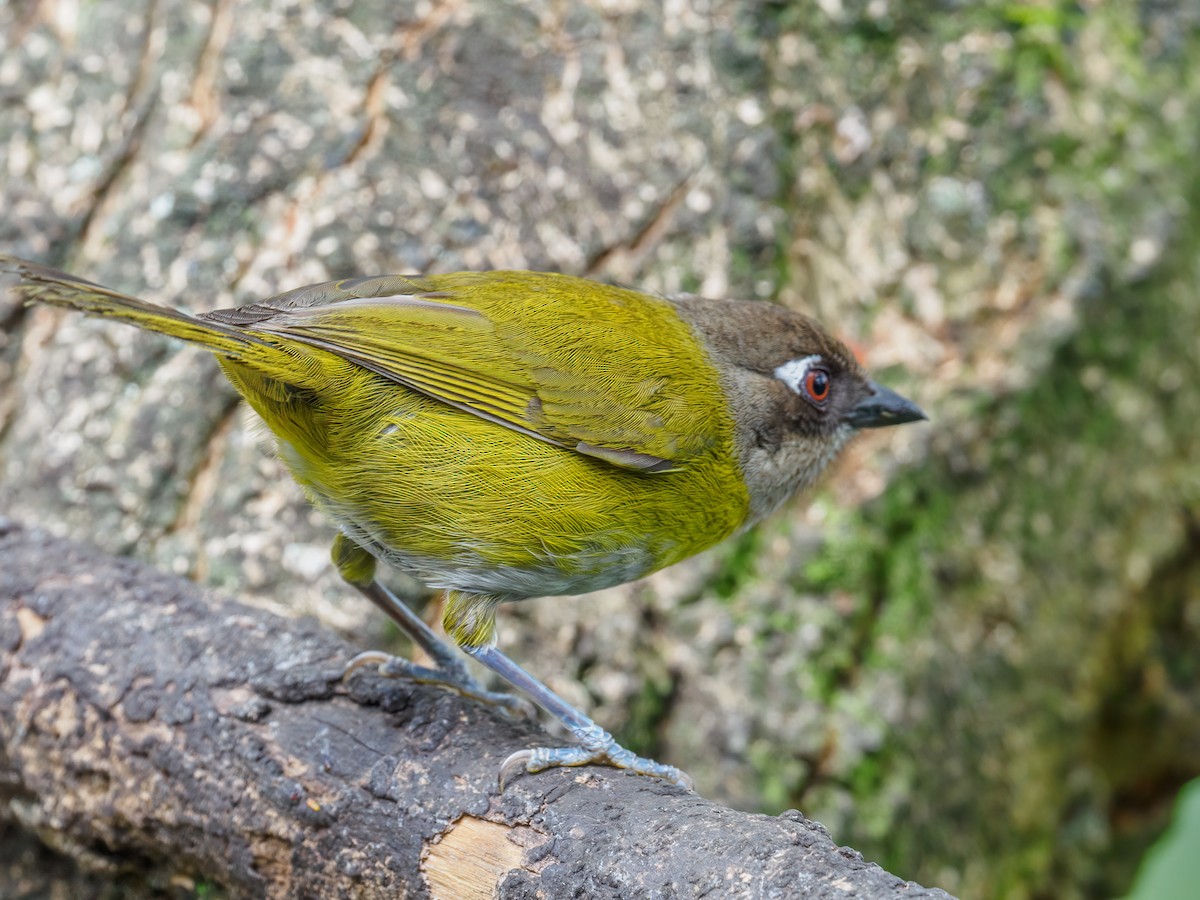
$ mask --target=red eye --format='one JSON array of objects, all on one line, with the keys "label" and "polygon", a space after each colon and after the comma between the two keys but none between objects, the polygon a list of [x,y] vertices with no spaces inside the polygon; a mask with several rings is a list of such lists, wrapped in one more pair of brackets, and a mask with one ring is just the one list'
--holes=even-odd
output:
[{"label": "red eye", "polygon": [[810,400],[818,404],[824,404],[829,397],[831,386],[831,380],[828,372],[820,368],[813,368],[808,371],[804,380],[804,387]]}]

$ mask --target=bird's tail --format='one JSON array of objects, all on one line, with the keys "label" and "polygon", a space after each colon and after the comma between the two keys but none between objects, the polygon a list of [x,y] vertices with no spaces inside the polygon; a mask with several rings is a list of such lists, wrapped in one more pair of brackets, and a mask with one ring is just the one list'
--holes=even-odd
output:
[{"label": "bird's tail", "polygon": [[233,326],[195,316],[167,307],[151,303],[110,289],[81,278],[11,256],[0,255],[0,271],[18,275],[21,280],[12,289],[30,303],[41,303],[114,319],[197,344],[215,353],[236,359],[241,358],[248,348],[265,343],[262,339]]}]

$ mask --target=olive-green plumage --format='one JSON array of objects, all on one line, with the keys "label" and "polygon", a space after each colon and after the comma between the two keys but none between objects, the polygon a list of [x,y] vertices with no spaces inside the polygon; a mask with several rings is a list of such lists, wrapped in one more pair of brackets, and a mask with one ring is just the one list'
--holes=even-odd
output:
[{"label": "olive-green plumage", "polygon": [[[220,360],[228,377],[278,437],[284,461],[311,498],[358,543],[431,585],[506,599],[589,591],[636,578],[693,554],[726,536],[745,521],[749,502],[736,461],[733,423],[722,402],[718,375],[669,303],[561,276],[511,272],[360,281],[322,289],[323,304],[284,314],[270,313],[246,331],[277,343],[256,345]],[[276,344],[289,354],[290,376],[279,374]],[[483,633],[454,636],[471,644],[491,640],[489,621]],[[636,336],[649,331],[660,340],[646,349]],[[632,353],[642,357],[635,367],[613,364]],[[709,498],[703,515],[695,515],[697,498]],[[544,316],[557,306],[564,314]]]},{"label": "olive-green plumage", "polygon": [[272,430],[291,474],[341,529],[332,557],[344,577],[385,610],[435,658],[440,676],[410,664],[404,673],[502,703],[481,690],[427,628],[374,580],[375,559],[381,559],[447,591],[445,626],[457,643],[561,719],[581,745],[567,750],[524,751],[511,758],[530,770],[599,761],[685,783],[679,770],[635,757],[493,647],[496,604],[537,595],[582,593],[634,579],[695,554],[769,512],[798,489],[811,484],[855,430],[921,419],[917,407],[868,379],[847,349],[809,318],[768,304],[686,298],[670,300],[561,275],[511,272],[357,278],[307,287],[252,305],[194,316],[134,298],[32,263],[0,256],[0,269],[19,273],[25,298],[119,320],[201,345],[216,354],[225,374]]},{"label": "olive-green plumage", "polygon": [[[747,519],[749,501],[734,449],[734,425],[713,364],[670,301],[560,275],[519,272],[364,278],[305,288],[253,306],[192,317],[74,279],[24,289],[31,298],[111,317],[200,344],[215,352],[226,375],[277,437],[283,460],[316,505],[332,517],[354,541],[432,585],[502,599],[589,591],[633,579],[692,555],[731,533]],[[455,638],[473,644],[492,640],[490,616]]]}]

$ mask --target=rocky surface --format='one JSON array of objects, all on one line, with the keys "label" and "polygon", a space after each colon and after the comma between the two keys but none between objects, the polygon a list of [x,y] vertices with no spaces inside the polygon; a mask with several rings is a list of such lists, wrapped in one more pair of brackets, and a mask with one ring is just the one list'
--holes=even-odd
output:
[{"label": "rocky surface", "polygon": [[[815,312],[858,346],[869,365],[931,412],[932,424],[864,439],[819,494],[735,542],[640,584],[581,599],[532,600],[501,615],[502,640],[511,653],[640,748],[691,771],[705,796],[768,812],[796,806],[895,872],[969,896],[1119,895],[1182,782],[1200,773],[1200,674],[1196,669],[1200,527],[1197,217],[1200,18],[1188,3],[832,2],[780,4],[494,3],[159,3],[144,5],[45,3],[0,6],[0,246],[133,293],[207,310],[342,274],[519,266],[585,273],[654,290],[764,297]],[[343,589],[324,561],[331,530],[306,505],[209,359],[159,339],[78,318],[22,309],[0,297],[0,510],[280,609],[315,614],[369,647],[386,639],[380,620]]]}]

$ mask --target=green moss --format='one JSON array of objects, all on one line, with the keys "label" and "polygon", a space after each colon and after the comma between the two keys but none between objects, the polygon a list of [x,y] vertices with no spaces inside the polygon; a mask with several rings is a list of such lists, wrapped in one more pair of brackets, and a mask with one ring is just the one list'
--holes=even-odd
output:
[{"label": "green moss", "polygon": [[615,734],[618,743],[637,754],[651,758],[663,757],[661,724],[668,719],[669,710],[676,691],[675,679],[666,667],[651,672],[640,672],[640,690],[630,701],[622,727]]},{"label": "green moss", "polygon": [[[1109,896],[1123,889],[1142,849],[1162,826],[1172,793],[1200,768],[1195,710],[1200,683],[1194,599],[1200,595],[1200,461],[1194,449],[1199,409],[1200,172],[1194,123],[1200,103],[1200,34],[1176,13],[1150,13],[1135,3],[1055,3],[986,2],[948,14],[935,4],[907,4],[874,32],[855,3],[837,23],[808,3],[779,4],[771,13],[771,28],[796,35],[813,64],[800,73],[774,61],[769,67],[781,138],[780,201],[795,226],[779,240],[778,284],[806,299],[827,285],[814,272],[814,253],[836,254],[847,214],[881,182],[916,201],[906,225],[912,261],[936,264],[950,328],[989,334],[992,322],[1012,317],[991,306],[998,273],[1029,277],[1025,334],[1000,365],[1029,376],[1021,389],[960,391],[935,408],[933,450],[926,465],[898,475],[884,495],[859,513],[840,513],[826,526],[827,544],[790,579],[795,596],[820,595],[839,610],[804,663],[800,703],[826,709],[828,759],[761,748],[750,756],[767,809],[798,806],[893,871],[975,897]],[[865,170],[812,152],[833,146],[835,120],[851,104],[896,115],[893,131],[874,134]],[[937,206],[926,191],[934,175],[982,187],[982,224]],[[1069,298],[1078,320],[1040,331],[1036,314],[1059,293]],[[796,128],[796,110],[825,107],[833,118]],[[900,708],[872,706],[899,679]],[[1163,257],[1131,263],[1137,246],[1165,247]],[[999,244],[992,230],[1003,214],[1015,225]],[[862,738],[883,721],[882,744]],[[800,176],[814,177],[819,187],[801,191]],[[921,64],[904,75],[901,54]],[[941,130],[945,121],[966,123],[965,131]],[[963,384],[990,383],[966,371]],[[736,593],[752,582],[730,578]]]},{"label": "green moss", "polygon": [[[925,702],[883,746],[847,772],[845,788],[859,807],[847,839],[892,870],[931,881],[946,867],[972,872],[980,846],[989,846],[987,866],[960,888],[971,896],[1076,896],[1089,883],[1111,889],[1129,877],[1137,855],[1095,861],[1096,847],[1109,844],[1137,852],[1161,823],[1143,819],[1140,841],[1113,829],[1126,792],[1169,791],[1200,769],[1183,751],[1200,726],[1170,711],[1197,688],[1195,656],[1172,638],[1187,631],[1184,588],[1129,591],[1124,584],[1130,564],[1158,559],[1177,584],[1194,583],[1197,553],[1169,523],[1181,508],[1200,509],[1200,490],[1182,494],[1173,487],[1182,466],[1195,486],[1194,426],[1200,370],[1194,349],[1200,316],[1178,286],[1200,282],[1200,237],[1194,221],[1161,273],[1148,281],[1112,288],[1028,390],[981,403],[981,457],[966,471],[949,456],[935,456],[923,470],[903,473],[874,505],[842,521],[827,548],[805,568],[811,590],[850,592],[857,600],[850,633],[822,654],[821,694],[848,688],[847,669],[904,673],[907,695]],[[917,759],[915,782],[895,809],[878,801]],[[1154,383],[1168,370],[1190,389],[1163,392]],[[1173,689],[1146,689],[1160,669],[1172,673]],[[804,795],[788,799],[821,819]],[[1151,449],[1142,428],[1164,435]],[[1135,517],[1138,504],[1153,504],[1154,513]]]},{"label": "green moss", "polygon": [[709,581],[708,589],[719,598],[726,601],[735,596],[740,586],[753,576],[760,551],[761,533],[757,528],[747,531],[723,545],[721,567]]},{"label": "green moss", "polygon": [[1076,2],[1049,2],[1047,3],[1004,3],[995,10],[1001,24],[1013,34],[1012,54],[1008,61],[1014,83],[1019,93],[1026,97],[1037,98],[1041,96],[1047,78],[1058,78],[1071,85],[1078,74],[1068,50],[1075,34],[1083,23],[1083,13]]}]

